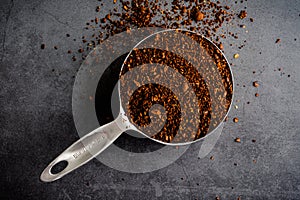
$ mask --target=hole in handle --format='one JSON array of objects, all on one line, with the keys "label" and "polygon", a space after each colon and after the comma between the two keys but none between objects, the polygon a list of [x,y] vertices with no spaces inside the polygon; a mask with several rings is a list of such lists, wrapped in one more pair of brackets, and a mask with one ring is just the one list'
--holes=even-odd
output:
[{"label": "hole in handle", "polygon": [[68,165],[68,162],[64,160],[65,161],[61,161],[57,163],[51,168],[50,172],[53,174],[57,174],[64,170]]}]

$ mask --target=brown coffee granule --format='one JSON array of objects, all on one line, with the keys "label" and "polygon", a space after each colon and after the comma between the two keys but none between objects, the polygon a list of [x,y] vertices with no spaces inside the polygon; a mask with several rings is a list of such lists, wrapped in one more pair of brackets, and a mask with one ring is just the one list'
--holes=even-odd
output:
[{"label": "brown coffee granule", "polygon": [[255,93],[255,97],[258,97],[260,95],[257,93]]},{"label": "brown coffee granule", "polygon": [[274,42],[276,43],[280,43],[281,41],[281,39],[278,39]]},{"label": "brown coffee granule", "polygon": [[234,119],[233,117],[233,122],[237,123],[239,120],[236,116]]},{"label": "brown coffee granule", "polygon": [[236,138],[235,141],[235,142],[240,143],[241,141],[241,139],[240,138]]},{"label": "brown coffee granule", "polygon": [[45,49],[46,45],[45,44],[41,44],[41,49]]},{"label": "brown coffee granule", "polygon": [[239,54],[234,54],[233,57],[234,58],[236,59],[239,58]]},{"label": "brown coffee granule", "polygon": [[95,19],[95,23],[98,24],[99,22],[99,18],[97,16]]},{"label": "brown coffee granule", "polygon": [[247,16],[247,12],[244,10],[243,10],[239,13],[238,17],[242,19],[246,18]]},{"label": "brown coffee granule", "polygon": [[96,8],[96,12],[100,12],[100,8],[102,7],[98,6]]},{"label": "brown coffee granule", "polygon": [[220,43],[219,47],[222,51],[224,47],[222,43]]},{"label": "brown coffee granule", "polygon": [[195,21],[200,21],[204,19],[204,14],[202,12],[198,11],[195,16]]},{"label": "brown coffee granule", "polygon": [[256,81],[254,82],[253,83],[254,88],[255,87],[259,87],[259,83]]},{"label": "brown coffee granule", "polygon": [[126,11],[128,11],[128,7],[125,5],[123,5],[123,9]]},{"label": "brown coffee granule", "polygon": [[110,14],[107,14],[105,18],[109,20],[110,20],[111,16]]}]

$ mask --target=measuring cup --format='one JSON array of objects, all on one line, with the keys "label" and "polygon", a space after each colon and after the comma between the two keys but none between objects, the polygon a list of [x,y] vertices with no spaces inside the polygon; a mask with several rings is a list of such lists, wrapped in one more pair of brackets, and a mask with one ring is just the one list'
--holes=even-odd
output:
[{"label": "measuring cup", "polygon": [[[122,67],[119,84],[120,112],[117,118],[112,122],[98,128],[84,136],[69,147],[47,166],[41,175],[41,180],[47,182],[53,181],[58,179],[84,164],[102,152],[120,136],[125,130],[134,130],[154,141],[167,145],[181,145],[190,144],[200,140],[217,128],[226,116],[231,106],[233,95],[233,78],[229,64],[221,50],[209,40],[193,32],[185,30],[173,30],[172,29],[157,32],[145,38],[140,42],[136,46],[128,55]],[[147,94],[147,88],[145,84],[148,88],[157,89],[157,85],[164,89],[172,97],[174,102],[181,102],[175,110],[171,108],[165,112],[162,110],[152,110],[148,107],[143,110],[140,119],[136,120],[137,113],[130,112],[136,107],[130,106],[130,102],[134,102],[135,93],[141,94]],[[173,112],[179,114],[176,123],[166,125],[159,122],[167,121]],[[61,171],[57,173],[52,173],[50,169],[62,162],[67,162],[67,166]],[[186,64],[190,70],[188,73],[184,73],[185,68],[182,68],[172,62],[171,56],[181,64]],[[153,63],[151,58],[160,55],[165,62],[157,62]],[[148,119],[148,122],[157,122],[159,123],[143,123],[143,119]],[[201,92],[206,92],[207,96],[201,94]],[[155,103],[163,104],[159,100]],[[159,51],[153,54],[152,50]],[[193,111],[187,112],[189,108]],[[173,83],[168,80],[175,80]],[[183,94],[181,98],[178,94]],[[184,80],[185,77],[188,81]]]}]

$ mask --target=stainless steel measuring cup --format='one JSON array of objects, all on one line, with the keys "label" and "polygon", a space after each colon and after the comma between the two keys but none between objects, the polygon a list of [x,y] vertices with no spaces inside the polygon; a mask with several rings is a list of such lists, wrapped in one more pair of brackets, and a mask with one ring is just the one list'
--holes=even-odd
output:
[{"label": "stainless steel measuring cup", "polygon": [[[128,102],[130,102],[130,95],[126,95],[126,91],[130,90],[135,91],[141,86],[147,84],[159,83],[162,85],[172,86],[172,90],[182,93],[187,96],[189,92],[186,88],[186,84],[177,85],[178,82],[183,83],[184,81],[180,75],[176,76],[176,70],[170,71],[160,63],[147,63],[142,66],[135,67],[139,70],[125,70],[127,66],[125,61],[122,68],[120,76],[119,92],[120,104],[120,113],[114,121],[98,128],[83,137],[68,148],[53,161],[46,168],[41,175],[41,180],[47,182],[53,181],[58,179],[87,162],[102,152],[126,130],[134,130],[157,142],[168,145],[183,145],[192,143],[203,138],[217,128],[226,116],[232,103],[233,93],[233,78],[230,67],[223,53],[210,41],[194,32],[183,30],[164,30],[150,35],[140,42],[136,46],[129,54],[126,60],[129,60],[131,55],[138,49],[159,49],[165,51],[171,51],[176,55],[180,55],[180,57],[198,56],[194,61],[190,61],[193,66],[206,75],[202,76],[207,86],[206,90],[210,92],[212,101],[210,105],[211,111],[219,104],[225,104],[221,112],[215,112],[213,116],[219,115],[217,120],[211,120],[211,123],[215,122],[215,124],[208,126],[204,135],[197,135],[197,131],[200,127],[193,127],[189,124],[183,125],[176,137],[178,140],[166,141],[155,137],[157,131],[163,127],[149,128],[139,126],[132,121],[128,107]],[[214,52],[207,52],[201,43],[194,40],[193,35],[206,44],[211,44],[212,50],[220,52],[218,55],[225,64],[222,68],[218,68],[217,63],[214,65],[203,67],[208,60],[214,61]],[[55,174],[51,172],[52,167],[63,161],[67,161],[67,167],[60,172]],[[166,79],[172,77],[174,80],[183,80],[172,83],[168,81],[164,81],[161,77],[155,78],[153,71],[161,75],[165,75]],[[216,89],[220,93],[226,97],[225,103],[216,99],[213,95]],[[206,110],[196,109],[199,113],[194,116],[194,121],[201,121]],[[183,110],[196,105],[190,105],[185,102],[186,98],[181,98]],[[181,135],[188,134],[192,132],[190,139],[184,141],[179,139]],[[137,84],[131,79],[133,76],[140,80]],[[227,71],[228,77],[222,77],[222,71]],[[152,81],[145,81],[144,77],[151,77]],[[198,48],[196,54],[189,52],[192,50]],[[194,96],[190,94],[189,100],[193,100]],[[212,77],[218,77],[212,81],[208,80]],[[189,114],[185,114],[184,119],[189,118]],[[174,38],[178,40],[174,46]],[[160,39],[166,40],[166,43],[160,41]],[[197,101],[205,101],[200,99],[196,97]],[[135,84],[121,84],[130,82]],[[178,46],[183,46],[179,50]],[[137,78],[142,76],[142,79]],[[228,92],[228,87],[231,92]]]}]

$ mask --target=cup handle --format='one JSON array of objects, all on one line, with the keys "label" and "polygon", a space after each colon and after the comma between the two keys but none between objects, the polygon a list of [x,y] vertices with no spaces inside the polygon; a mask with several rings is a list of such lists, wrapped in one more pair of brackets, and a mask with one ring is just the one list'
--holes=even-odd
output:
[{"label": "cup handle", "polygon": [[[94,130],[78,140],[74,143],[62,153],[47,166],[41,174],[40,179],[45,182],[51,182],[57,180],[86,163],[106,149],[110,145],[122,134],[122,132],[126,131],[126,126],[123,126],[122,122],[123,118],[120,114],[114,121],[100,127]],[[57,173],[52,173],[51,170],[54,166],[61,162],[67,162],[67,166],[61,171]]]}]

